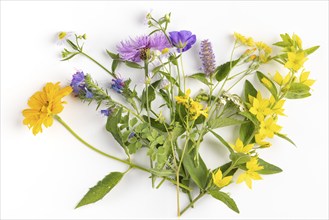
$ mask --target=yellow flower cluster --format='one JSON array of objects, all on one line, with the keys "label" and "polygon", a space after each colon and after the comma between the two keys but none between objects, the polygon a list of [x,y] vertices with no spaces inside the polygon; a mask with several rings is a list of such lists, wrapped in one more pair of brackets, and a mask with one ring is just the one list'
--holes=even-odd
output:
[{"label": "yellow flower cluster", "polygon": [[203,108],[203,106],[200,102],[193,100],[190,96],[191,91],[189,88],[184,95],[175,97],[177,103],[182,104],[183,104],[188,111],[190,116],[192,120],[196,120],[200,115],[202,115],[207,118],[208,116],[208,108]]},{"label": "yellow flower cluster", "polygon": [[260,63],[265,63],[269,61],[270,56],[272,52],[272,48],[263,42],[256,42],[250,37],[245,37],[245,36],[235,32],[234,35],[235,38],[238,43],[245,46],[251,47],[251,49],[249,49],[245,52],[247,53],[254,52],[252,51],[258,50],[258,56],[257,56],[254,54],[250,55],[247,59],[247,61],[254,61],[257,57]]},{"label": "yellow flower cluster", "polygon": [[264,169],[264,167],[263,166],[259,166],[257,157],[252,157],[249,162],[246,163],[246,165],[247,171],[241,174],[240,175],[237,180],[237,182],[238,184],[244,182],[245,182],[250,189],[252,188],[252,180],[261,180],[262,178],[257,171]]},{"label": "yellow flower cluster", "polygon": [[53,122],[53,116],[58,114],[64,109],[63,104],[66,103],[61,100],[64,97],[68,95],[72,92],[72,88],[69,86],[61,88],[59,82],[55,84],[51,83],[46,84],[42,91],[39,91],[33,94],[31,98],[28,101],[28,106],[31,108],[23,110],[23,115],[25,118],[22,123],[30,128],[31,128],[34,135],[42,131],[42,124],[46,127],[50,127]]},{"label": "yellow flower cluster", "polygon": [[258,133],[256,133],[255,138],[256,143],[263,147],[269,147],[270,143],[264,141],[265,138],[273,138],[274,134],[279,132],[283,128],[277,124],[277,115],[284,115],[284,109],[282,108],[286,100],[280,99],[282,100],[276,100],[272,95],[269,100],[263,98],[260,92],[258,92],[256,97],[249,96],[249,101],[251,105],[249,112],[256,116],[256,117],[260,123],[260,127]]}]

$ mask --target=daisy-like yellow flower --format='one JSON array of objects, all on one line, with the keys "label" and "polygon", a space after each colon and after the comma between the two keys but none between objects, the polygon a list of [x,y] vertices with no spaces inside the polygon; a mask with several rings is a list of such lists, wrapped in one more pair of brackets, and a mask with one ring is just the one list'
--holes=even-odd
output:
[{"label": "daisy-like yellow flower", "polygon": [[260,135],[266,136],[267,137],[272,138],[274,137],[274,133],[277,133],[283,128],[275,123],[277,123],[277,118],[270,117],[262,121],[261,122],[259,131]]},{"label": "daisy-like yellow flower", "polygon": [[237,182],[238,184],[244,182],[245,182],[250,189],[252,189],[252,180],[260,180],[263,178],[256,172],[265,168],[263,166],[259,166],[257,157],[252,157],[249,162],[246,163],[246,165],[247,171],[241,174],[240,175],[237,180]]},{"label": "daisy-like yellow flower", "polygon": [[57,44],[60,45],[64,44],[68,38],[72,36],[73,34],[73,32],[59,32],[57,36]]},{"label": "daisy-like yellow flower", "polygon": [[291,75],[290,71],[283,79],[283,76],[278,72],[276,72],[274,76],[274,80],[278,85],[283,86],[287,84],[290,80],[291,79]]},{"label": "daisy-like yellow flower", "polygon": [[254,145],[255,144],[249,144],[245,146],[244,145],[242,141],[241,141],[239,137],[236,141],[235,145],[231,144],[230,145],[232,148],[233,149],[238,153],[242,153],[246,154],[250,152],[252,149]]},{"label": "daisy-like yellow flower", "polygon": [[236,32],[234,32],[234,36],[237,41],[242,44],[248,46],[252,46],[254,45],[254,41],[253,38],[249,37],[246,37]]},{"label": "daisy-like yellow flower", "polygon": [[262,93],[258,92],[256,98],[251,96],[249,96],[249,100],[252,105],[250,109],[249,110],[252,114],[256,115],[256,116],[259,121],[263,121],[264,120],[264,116],[271,114],[272,112],[270,108],[270,104],[269,100],[265,99],[263,99],[261,94]]},{"label": "daisy-like yellow flower", "polygon": [[31,128],[34,135],[42,131],[42,124],[46,127],[50,127],[53,123],[53,116],[58,114],[64,109],[63,104],[67,102],[62,102],[62,98],[68,95],[72,92],[72,88],[69,86],[61,88],[59,82],[55,84],[51,83],[46,84],[42,91],[37,91],[39,92],[34,93],[28,101],[28,106],[31,107],[22,111],[24,117],[23,124]]},{"label": "daisy-like yellow flower", "polygon": [[233,176],[228,176],[223,178],[222,172],[219,167],[219,169],[217,170],[216,174],[212,173],[212,176],[213,182],[217,187],[222,188],[228,185],[231,181]]},{"label": "daisy-like yellow flower", "polygon": [[280,115],[286,115],[282,112],[284,112],[284,109],[282,108],[285,102],[286,101],[282,99],[277,101],[275,99],[273,96],[271,96],[269,102],[270,100],[271,111],[272,109],[273,113]]},{"label": "daisy-like yellow flower", "polygon": [[315,80],[311,79],[308,78],[310,73],[308,70],[308,72],[302,71],[302,72],[299,78],[300,83],[301,83],[310,87],[311,86],[314,84]]},{"label": "daisy-like yellow flower", "polygon": [[302,52],[288,52],[288,60],[285,64],[285,67],[289,69],[293,69],[294,71],[298,71],[303,65],[308,58],[304,56],[306,55],[305,54],[302,50]]}]

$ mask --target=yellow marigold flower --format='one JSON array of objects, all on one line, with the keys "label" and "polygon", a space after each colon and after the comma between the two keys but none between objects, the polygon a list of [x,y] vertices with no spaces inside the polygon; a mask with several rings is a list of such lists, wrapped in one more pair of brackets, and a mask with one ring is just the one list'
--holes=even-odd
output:
[{"label": "yellow marigold flower", "polygon": [[248,46],[252,46],[254,45],[254,41],[253,38],[249,37],[248,38],[236,32],[234,32],[234,36],[237,41],[242,44]]},{"label": "yellow marigold flower", "polygon": [[177,103],[182,104],[186,106],[187,106],[188,102],[189,104],[190,96],[189,98],[191,91],[190,89],[187,89],[185,95],[181,96],[176,96],[175,98]]},{"label": "yellow marigold flower", "polygon": [[277,73],[274,76],[274,80],[277,84],[281,86],[285,85],[289,82],[291,78],[291,73],[289,72],[283,79],[283,77],[279,72],[275,72]]},{"label": "yellow marigold flower", "polygon": [[263,166],[259,166],[257,157],[252,157],[249,162],[246,163],[247,171],[241,174],[240,175],[237,180],[237,182],[238,184],[244,182],[246,182],[247,186],[251,189],[252,189],[252,180],[260,180],[263,178],[256,172],[265,168]]},{"label": "yellow marigold flower", "polygon": [[261,122],[259,132],[260,134],[273,139],[274,133],[278,133],[282,128],[282,127],[276,124],[277,120],[277,118],[270,117],[262,121]]},{"label": "yellow marigold flower", "polygon": [[305,72],[303,71],[300,76],[299,79],[300,83],[301,83],[310,87],[311,86],[314,84],[315,80],[309,79],[308,79],[310,72],[308,71],[309,72]]},{"label": "yellow marigold flower", "polygon": [[292,38],[296,43],[298,47],[298,48],[302,49],[302,41],[298,35],[297,34],[293,34],[292,37]]},{"label": "yellow marigold flower", "polygon": [[23,124],[31,128],[34,135],[42,131],[42,125],[48,127],[52,125],[53,121],[53,116],[58,114],[64,109],[63,104],[66,103],[61,100],[64,97],[68,95],[72,92],[72,88],[69,86],[61,88],[59,82],[55,84],[51,83],[47,83],[42,91],[38,91],[32,95],[28,102],[29,109],[25,109],[22,113],[24,117]]},{"label": "yellow marigold flower", "polygon": [[242,141],[241,141],[239,137],[236,141],[235,145],[231,144],[230,145],[232,148],[233,149],[238,153],[245,153],[245,154],[249,153],[252,149],[254,145],[255,144],[249,144],[245,146],[244,146]]},{"label": "yellow marigold flower", "polygon": [[302,52],[288,52],[288,60],[285,64],[285,67],[289,69],[293,69],[294,71],[298,71],[303,65],[308,58],[304,56],[306,55],[305,54],[302,50]]},{"label": "yellow marigold flower", "polygon": [[271,146],[271,143],[270,143],[263,140],[267,137],[264,135],[262,135],[258,133],[258,134],[255,135],[255,142],[262,148],[266,148]]},{"label": "yellow marigold flower", "polygon": [[270,104],[269,100],[265,99],[263,99],[261,94],[259,91],[256,98],[251,96],[249,99],[252,105],[250,109],[249,110],[252,114],[256,115],[256,116],[259,121],[263,121],[264,120],[264,116],[271,114],[272,112],[269,106]]},{"label": "yellow marigold flower", "polygon": [[222,188],[228,185],[231,181],[233,176],[228,176],[223,178],[222,172],[219,167],[217,172],[215,173],[217,174],[212,173],[212,175],[213,183],[220,188]]},{"label": "yellow marigold flower", "polygon": [[282,112],[284,112],[284,109],[282,108],[285,102],[286,101],[282,99],[277,101],[275,99],[273,96],[271,96],[269,102],[270,100],[271,111],[272,109],[273,113],[280,115],[286,115]]}]

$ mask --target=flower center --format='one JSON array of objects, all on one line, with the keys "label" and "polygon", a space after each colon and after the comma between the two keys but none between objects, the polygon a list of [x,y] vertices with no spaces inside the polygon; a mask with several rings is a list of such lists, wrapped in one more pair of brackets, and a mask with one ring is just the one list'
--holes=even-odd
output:
[{"label": "flower center", "polygon": [[58,36],[58,37],[61,41],[67,34],[66,32],[60,32]]}]

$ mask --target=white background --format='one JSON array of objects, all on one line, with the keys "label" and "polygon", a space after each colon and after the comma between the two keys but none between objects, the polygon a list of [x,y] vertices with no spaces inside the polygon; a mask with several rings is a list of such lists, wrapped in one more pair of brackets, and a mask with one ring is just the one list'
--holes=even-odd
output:
[{"label": "white background", "polygon": [[[288,100],[285,106],[287,117],[281,117],[278,123],[285,127],[282,132],[288,134],[297,144],[297,148],[278,138],[273,139],[273,146],[261,152],[263,158],[281,167],[285,172],[276,175],[264,176],[264,180],[255,182],[252,191],[243,184],[239,185],[233,184],[225,189],[235,200],[239,207],[241,214],[234,213],[221,203],[209,197],[200,200],[194,209],[189,210],[183,217],[188,218],[263,219],[267,218],[278,219],[294,218],[299,219],[328,218],[328,2],[303,1],[299,2],[237,2],[125,2],[63,2],[1,2],[1,219],[84,219],[127,218],[175,218],[176,214],[175,186],[167,183],[157,190],[151,188],[151,184],[147,174],[136,170],[129,172],[115,189],[100,202],[75,210],[75,206],[89,188],[111,171],[124,171],[127,167],[99,155],[84,147],[57,123],[36,137],[23,125],[21,111],[27,107],[27,99],[48,81],[69,83],[72,74],[78,69],[91,73],[104,87],[109,85],[110,77],[102,70],[85,58],[77,57],[68,62],[60,62],[60,49],[55,42],[55,34],[59,31],[74,31],[81,34],[85,33],[89,36],[84,50],[110,68],[109,60],[105,53],[105,49],[115,51],[115,46],[120,40],[150,31],[143,24],[143,19],[148,10],[152,9],[155,17],[172,11],[172,23],[169,30],[190,30],[197,35],[199,41],[186,55],[185,61],[189,62],[191,66],[186,67],[188,73],[196,72],[200,64],[197,55],[200,40],[206,38],[212,40],[218,64],[228,61],[233,40],[231,34],[235,31],[252,36],[269,44],[279,41],[279,33],[297,33],[303,40],[305,48],[315,45],[321,45],[320,49],[310,57],[305,66],[311,73],[311,77],[317,80],[313,87],[312,97],[301,100]],[[79,134],[94,145],[105,151],[123,158],[124,154],[104,128],[106,119],[96,112],[94,105],[83,104],[71,96],[65,99],[69,102],[61,115]],[[202,149],[202,154],[210,168],[222,163],[220,154],[227,153],[210,138]],[[269,64],[263,71],[272,73],[279,68],[277,64]],[[143,74],[122,72],[123,76],[137,78]],[[138,163],[148,165],[147,159]],[[184,197],[182,201],[184,207],[187,203]],[[143,155],[146,151],[140,151],[139,156]],[[257,82],[254,76],[249,79]]]}]

